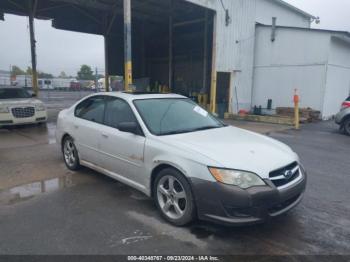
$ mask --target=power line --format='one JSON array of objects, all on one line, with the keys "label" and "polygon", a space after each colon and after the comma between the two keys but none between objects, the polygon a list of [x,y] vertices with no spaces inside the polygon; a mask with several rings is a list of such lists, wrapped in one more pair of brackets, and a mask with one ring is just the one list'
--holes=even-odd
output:
[{"label": "power line", "polygon": [[220,2],[225,13],[225,22],[227,27],[231,22],[231,18],[229,14],[229,10],[225,7],[223,0],[220,0]]},{"label": "power line", "polygon": [[225,7],[224,2],[223,4],[223,0],[220,0],[222,6],[225,12],[227,9]]}]

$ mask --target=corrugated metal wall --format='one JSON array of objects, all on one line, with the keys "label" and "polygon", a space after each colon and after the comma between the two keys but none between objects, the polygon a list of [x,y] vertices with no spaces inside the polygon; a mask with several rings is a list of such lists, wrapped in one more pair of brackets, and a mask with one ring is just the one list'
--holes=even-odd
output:
[{"label": "corrugated metal wall", "polygon": [[263,24],[271,25],[271,17],[277,17],[277,25],[284,26],[288,26],[301,27],[310,28],[310,19],[300,14],[289,9],[285,8],[279,4],[278,4],[273,0],[257,0],[257,11],[256,22]]},{"label": "corrugated metal wall", "polygon": [[257,32],[255,56],[253,98],[252,97],[253,105],[265,107],[268,99],[273,99],[273,107],[293,107],[293,99],[294,89],[298,89],[301,99],[301,107],[309,107],[322,112],[323,118],[327,119],[338,112],[342,101],[346,98],[349,93],[350,85],[350,42],[341,41],[337,38],[331,37],[332,33],[327,31],[323,32],[322,31],[285,28],[278,28],[276,34],[276,39],[273,43],[271,40],[271,27],[264,27],[258,26]]},{"label": "corrugated metal wall", "polygon": [[323,112],[324,116],[328,117],[333,115],[339,111],[339,106],[342,101],[350,94],[350,43],[349,39],[346,41],[342,40],[341,36],[331,36],[329,58],[327,70],[327,76],[326,89],[323,108]]},{"label": "corrugated metal wall", "polygon": [[231,111],[236,112],[241,109],[251,109],[252,103],[253,70],[254,60],[255,34],[255,26],[256,22],[263,22],[271,25],[272,17],[278,17],[278,24],[308,27],[310,23],[304,16],[273,2],[273,0],[223,0],[224,5],[229,11],[232,22],[226,27],[225,12],[221,4],[220,0],[187,0],[187,1],[216,11],[217,15],[217,39],[216,37],[217,51],[216,68],[218,72],[229,72],[232,74],[231,81],[231,100],[232,106]]}]

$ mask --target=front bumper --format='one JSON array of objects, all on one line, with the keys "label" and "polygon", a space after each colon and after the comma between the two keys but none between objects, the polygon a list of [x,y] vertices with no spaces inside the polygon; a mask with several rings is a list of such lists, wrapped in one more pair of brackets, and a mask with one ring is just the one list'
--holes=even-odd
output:
[{"label": "front bumper", "polygon": [[36,111],[33,117],[20,118],[16,118],[10,113],[4,114],[0,114],[0,127],[5,126],[25,125],[28,124],[42,123],[47,122],[47,112],[45,111]]},{"label": "front bumper", "polygon": [[192,184],[197,206],[198,218],[204,220],[215,222],[228,225],[245,225],[262,223],[274,217],[278,216],[287,212],[299,204],[303,197],[307,180],[306,173],[302,171],[302,179],[297,182],[286,189],[280,190],[275,187],[270,180],[266,180],[267,186],[255,187],[245,190],[239,188],[234,186],[226,185],[216,182],[211,182],[195,178],[191,179]]}]

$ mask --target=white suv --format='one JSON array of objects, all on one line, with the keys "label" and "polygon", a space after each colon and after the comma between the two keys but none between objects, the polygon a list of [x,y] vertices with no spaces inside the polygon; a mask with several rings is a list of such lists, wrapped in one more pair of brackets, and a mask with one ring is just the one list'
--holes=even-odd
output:
[{"label": "white suv", "polygon": [[5,126],[21,125],[26,124],[43,123],[47,121],[47,114],[45,106],[41,101],[35,98],[31,95],[23,88],[11,87],[0,87],[0,127]]},{"label": "white suv", "polygon": [[57,142],[61,145],[64,161],[69,169],[74,170],[83,165],[109,176],[141,191],[154,199],[156,204],[164,218],[175,225],[185,225],[196,218],[234,225],[258,223],[287,212],[301,202],[306,185],[306,174],[296,154],[286,145],[267,137],[226,125],[186,97],[170,94],[116,93],[100,93],[85,98],[59,114],[57,128]]}]

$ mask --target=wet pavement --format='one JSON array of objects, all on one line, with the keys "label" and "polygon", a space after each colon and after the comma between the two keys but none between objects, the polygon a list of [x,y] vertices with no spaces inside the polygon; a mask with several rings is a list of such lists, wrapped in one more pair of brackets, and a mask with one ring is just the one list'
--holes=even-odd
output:
[{"label": "wet pavement", "polygon": [[164,222],[157,211],[151,199],[131,188],[89,169],[83,169],[75,173],[66,169],[57,146],[53,141],[55,123],[51,120],[47,127],[26,127],[0,131],[0,254],[188,254],[217,254],[283,255],[320,254],[324,255],[345,254],[350,255],[350,163],[350,138],[338,133],[335,125],[330,122],[321,123],[304,126],[302,131],[285,130],[271,133],[271,136],[290,145],[300,156],[309,174],[308,187],[303,202],[295,209],[288,214],[272,220],[265,224],[238,228],[225,227],[205,222],[197,222],[187,227],[177,228]]}]

